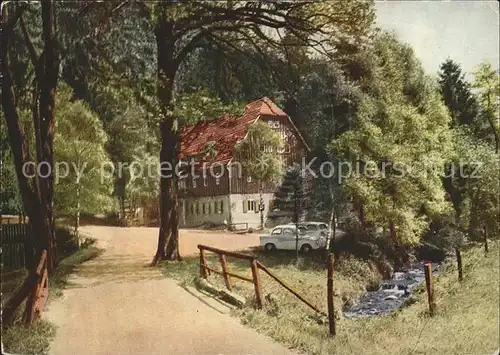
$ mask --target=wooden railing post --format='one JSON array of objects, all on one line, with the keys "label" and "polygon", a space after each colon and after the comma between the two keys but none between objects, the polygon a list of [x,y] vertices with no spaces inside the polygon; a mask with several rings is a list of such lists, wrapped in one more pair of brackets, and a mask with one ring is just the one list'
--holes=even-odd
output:
[{"label": "wooden railing post", "polygon": [[328,256],[328,269],[327,290],[328,294],[327,296],[328,310],[329,328],[330,336],[332,337],[336,335],[335,316],[334,306],[333,293],[333,283],[334,261],[334,256],[330,253]]},{"label": "wooden railing post", "polygon": [[457,262],[458,274],[459,281],[462,281],[463,279],[463,274],[462,261],[461,252],[459,247],[456,247],[455,250]]},{"label": "wooden railing post", "polygon": [[435,313],[434,291],[433,286],[432,269],[432,265],[431,263],[427,263],[424,265],[425,269],[425,275],[426,285],[428,297],[429,309],[429,313],[431,317],[433,317]]},{"label": "wooden railing post", "polygon": [[222,268],[224,281],[226,286],[229,291],[232,291],[232,286],[230,277],[228,274],[228,268],[226,258],[224,254],[220,254],[219,257]]},{"label": "wooden railing post", "polygon": [[204,250],[201,248],[199,248],[200,252],[200,277],[202,277],[206,279],[208,278],[208,274],[206,256],[205,258]]},{"label": "wooden railing post", "polygon": [[251,267],[254,286],[255,289],[256,299],[257,308],[262,308],[263,302],[262,303],[263,298],[262,293],[260,279],[260,277],[258,269],[257,261],[258,260],[254,259],[251,262]]}]

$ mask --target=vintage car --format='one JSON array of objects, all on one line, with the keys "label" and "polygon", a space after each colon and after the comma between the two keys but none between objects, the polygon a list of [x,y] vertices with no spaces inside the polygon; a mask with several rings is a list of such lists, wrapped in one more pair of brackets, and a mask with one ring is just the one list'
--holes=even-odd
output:
[{"label": "vintage car", "polygon": [[269,251],[278,249],[281,250],[296,250],[296,239],[298,234],[298,247],[301,252],[305,253],[326,247],[326,235],[324,236],[320,235],[320,233],[309,234],[306,228],[300,225],[297,232],[296,226],[291,224],[281,225],[274,227],[269,235],[264,235],[260,237],[260,246]]}]

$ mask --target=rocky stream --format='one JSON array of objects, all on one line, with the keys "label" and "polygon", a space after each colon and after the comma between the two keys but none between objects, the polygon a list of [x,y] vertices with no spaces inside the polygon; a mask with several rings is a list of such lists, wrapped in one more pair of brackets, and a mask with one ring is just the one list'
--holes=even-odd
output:
[{"label": "rocky stream", "polygon": [[[382,281],[378,290],[373,291],[369,291],[355,304],[349,307],[344,313],[345,317],[358,318],[374,316],[389,315],[401,307],[412,293],[414,289],[425,281],[424,262],[409,268],[403,269],[394,273],[391,279]],[[438,269],[438,264],[432,264],[433,273]]]}]

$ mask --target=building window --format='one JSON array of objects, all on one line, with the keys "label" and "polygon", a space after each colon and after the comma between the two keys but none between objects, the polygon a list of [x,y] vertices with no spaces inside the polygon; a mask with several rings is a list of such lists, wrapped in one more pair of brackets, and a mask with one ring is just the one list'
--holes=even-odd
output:
[{"label": "building window", "polygon": [[196,203],[196,214],[199,215],[200,213],[200,204],[198,200]]},{"label": "building window", "polygon": [[204,203],[202,203],[202,214],[204,214],[205,216],[206,212],[206,204]]},{"label": "building window", "polygon": [[272,153],[273,151],[273,147],[271,146],[265,146],[264,148],[264,152],[267,153]]},{"label": "building window", "polygon": [[220,214],[224,213],[223,212],[223,202],[221,199],[220,204]]},{"label": "building window", "polygon": [[193,188],[196,188],[197,187],[196,178],[193,178],[192,180],[192,184]]},{"label": "building window", "polygon": [[208,205],[207,207],[208,211],[207,211],[210,216],[212,213],[212,205],[210,202],[206,204]]},{"label": "building window", "polygon": [[203,182],[205,187],[208,186],[208,180],[206,176],[203,177]]},{"label": "building window", "polygon": [[277,148],[277,153],[284,153],[285,151],[285,146],[284,146]]},{"label": "building window", "polygon": [[195,214],[195,206],[194,202],[191,202],[190,205],[190,214],[193,215]]},{"label": "building window", "polygon": [[243,212],[245,213],[249,211],[259,212],[258,211],[258,205],[256,201],[254,200],[244,200],[243,203]]}]

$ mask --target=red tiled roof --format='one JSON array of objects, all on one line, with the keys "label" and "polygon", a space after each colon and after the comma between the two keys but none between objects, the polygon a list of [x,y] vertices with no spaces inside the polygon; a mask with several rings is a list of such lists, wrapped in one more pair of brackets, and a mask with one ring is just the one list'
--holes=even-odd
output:
[{"label": "red tiled roof", "polygon": [[276,106],[268,97],[263,98],[247,104],[243,115],[239,117],[225,115],[215,120],[196,124],[191,126],[184,127],[181,132],[180,158],[183,159],[200,153],[204,150],[206,143],[213,141],[216,143],[217,156],[214,162],[218,162],[224,164],[229,162],[233,156],[235,146],[238,141],[244,139],[247,133],[249,125],[253,124],[261,115],[287,117],[286,113]]}]

